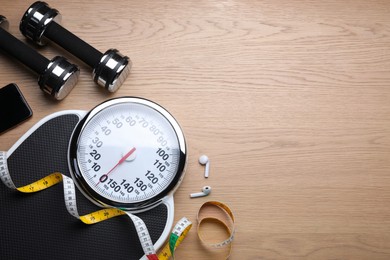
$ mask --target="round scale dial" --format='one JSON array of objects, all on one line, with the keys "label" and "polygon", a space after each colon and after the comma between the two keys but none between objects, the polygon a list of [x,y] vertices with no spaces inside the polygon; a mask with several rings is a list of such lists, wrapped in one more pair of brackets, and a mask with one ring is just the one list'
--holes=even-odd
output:
[{"label": "round scale dial", "polygon": [[148,100],[137,98],[118,98],[106,102],[93,109],[79,124],[73,134],[69,151],[69,159],[71,171],[77,185],[84,195],[97,204],[104,206],[114,206],[131,210],[150,206],[160,201],[165,196],[175,190],[181,180],[184,170],[186,156],[184,136],[179,126],[173,117],[162,107]]}]

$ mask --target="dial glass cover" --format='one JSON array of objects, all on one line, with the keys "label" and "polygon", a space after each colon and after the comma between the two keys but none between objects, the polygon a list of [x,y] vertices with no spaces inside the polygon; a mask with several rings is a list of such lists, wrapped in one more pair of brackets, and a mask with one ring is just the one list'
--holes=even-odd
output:
[{"label": "dial glass cover", "polygon": [[75,147],[76,180],[77,186],[86,192],[87,197],[105,201],[108,205],[140,203],[166,194],[179,180],[183,170],[183,142],[184,138],[178,125],[168,112],[156,104],[146,100],[134,98],[130,98],[125,102],[109,102],[102,108],[98,107],[91,111],[77,137],[77,143]]}]

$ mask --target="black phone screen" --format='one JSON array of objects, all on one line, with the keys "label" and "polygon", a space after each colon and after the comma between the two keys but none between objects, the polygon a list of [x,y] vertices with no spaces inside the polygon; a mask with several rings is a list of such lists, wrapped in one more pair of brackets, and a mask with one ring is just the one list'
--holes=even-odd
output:
[{"label": "black phone screen", "polygon": [[32,111],[16,84],[10,84],[0,89],[0,134],[14,127],[22,122],[32,116]]}]

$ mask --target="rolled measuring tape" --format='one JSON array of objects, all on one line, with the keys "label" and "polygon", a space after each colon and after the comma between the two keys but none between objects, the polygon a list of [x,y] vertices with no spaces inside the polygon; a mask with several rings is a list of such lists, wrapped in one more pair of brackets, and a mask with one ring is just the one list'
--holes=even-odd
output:
[{"label": "rolled measuring tape", "polygon": [[63,186],[65,205],[68,212],[73,216],[86,224],[94,224],[121,215],[128,215],[136,228],[140,242],[145,254],[141,259],[156,260],[165,260],[174,255],[174,251],[184,239],[188,232],[191,228],[192,224],[188,219],[184,217],[178,221],[170,235],[168,243],[163,248],[159,254],[157,255],[155,250],[147,228],[142,219],[130,213],[120,209],[112,208],[103,209],[95,212],[80,216],[77,209],[77,204],[75,186],[72,179],[60,173],[53,173],[41,179],[27,185],[20,187],[16,187],[10,175],[8,170],[6,152],[0,150],[0,178],[4,185],[11,189],[24,193],[32,193],[41,191],[53,186],[63,181]]},{"label": "rolled measuring tape", "polygon": [[[198,212],[197,219],[198,224],[197,229],[198,236],[202,243],[206,248],[213,249],[223,249],[227,247],[227,251],[225,259],[228,259],[230,256],[232,248],[232,243],[234,239],[235,229],[235,221],[234,216],[231,209],[225,204],[221,202],[215,201],[208,201],[203,204],[200,208]],[[223,227],[227,234],[227,236],[224,240],[220,241],[211,241],[204,233],[201,227],[207,223],[218,224]]]}]

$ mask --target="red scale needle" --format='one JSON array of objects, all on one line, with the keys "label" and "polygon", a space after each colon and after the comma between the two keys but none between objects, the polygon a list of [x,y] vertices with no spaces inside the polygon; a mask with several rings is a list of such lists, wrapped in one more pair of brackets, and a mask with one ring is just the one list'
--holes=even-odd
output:
[{"label": "red scale needle", "polygon": [[[113,173],[113,170],[121,164],[131,155],[135,152],[136,148],[134,147],[120,159],[115,166],[111,168],[108,172],[108,173],[104,174],[108,176],[112,171]],[[100,183],[100,180],[96,185],[97,187]]]}]

